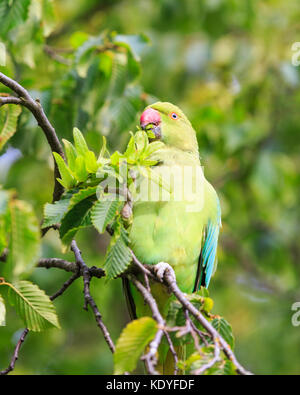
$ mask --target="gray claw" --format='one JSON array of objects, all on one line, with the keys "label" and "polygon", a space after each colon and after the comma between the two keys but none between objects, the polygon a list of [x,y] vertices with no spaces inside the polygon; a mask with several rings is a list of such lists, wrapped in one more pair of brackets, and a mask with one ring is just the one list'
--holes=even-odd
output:
[{"label": "gray claw", "polygon": [[157,277],[158,277],[161,282],[163,282],[164,274],[167,269],[174,279],[175,280],[176,278],[175,273],[173,269],[168,263],[164,262],[160,262],[154,266],[154,270]]}]

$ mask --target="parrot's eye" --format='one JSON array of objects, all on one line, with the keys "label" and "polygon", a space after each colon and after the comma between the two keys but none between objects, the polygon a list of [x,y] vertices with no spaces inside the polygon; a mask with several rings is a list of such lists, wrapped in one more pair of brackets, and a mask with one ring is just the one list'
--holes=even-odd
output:
[{"label": "parrot's eye", "polygon": [[170,117],[175,120],[177,120],[179,118],[177,114],[173,112],[173,113],[170,114]]}]

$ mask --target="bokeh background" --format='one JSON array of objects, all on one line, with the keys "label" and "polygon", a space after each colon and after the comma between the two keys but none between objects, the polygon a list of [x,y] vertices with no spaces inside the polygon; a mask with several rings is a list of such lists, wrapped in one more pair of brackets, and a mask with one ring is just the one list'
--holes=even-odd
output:
[{"label": "bokeh background", "polygon": [[[141,109],[156,99],[173,102],[183,109],[195,127],[205,174],[217,190],[221,201],[223,226],[220,238],[218,271],[210,284],[210,295],[215,301],[213,312],[222,315],[231,323],[236,340],[236,354],[244,366],[258,374],[300,374],[300,328],[292,325],[292,304],[300,300],[299,282],[300,268],[299,220],[300,162],[300,66],[292,65],[292,44],[300,40],[300,8],[297,0],[141,0],[137,1],[121,0],[24,0],[10,22],[11,15],[1,14],[6,0],[0,0],[0,40],[7,47],[7,65],[0,70],[21,82],[35,97],[39,97],[60,138],[71,139],[73,125],[79,127],[94,150],[98,152],[102,142],[101,133],[106,135],[111,150],[122,150],[128,140],[128,132],[135,129]],[[50,330],[40,334],[29,334],[14,372],[21,374],[95,374],[112,372],[112,357],[90,313],[83,311],[82,282],[78,280],[55,304],[59,314],[62,330]],[[16,190],[19,198],[30,202],[41,220],[43,205],[51,200],[53,184],[51,154],[42,134],[27,111],[23,111],[17,132],[0,158],[0,184]],[[128,319],[120,281],[95,280],[92,284],[92,292],[115,341]],[[101,236],[91,229],[78,234],[78,241],[88,265],[101,266],[109,236]],[[6,327],[0,327],[0,368],[6,367],[23,324],[13,311],[9,309]],[[36,269],[31,278],[50,294],[54,293],[67,278],[67,274],[56,269]],[[72,259],[72,254],[63,255],[56,233],[51,230],[43,241],[42,256],[62,256]]]}]

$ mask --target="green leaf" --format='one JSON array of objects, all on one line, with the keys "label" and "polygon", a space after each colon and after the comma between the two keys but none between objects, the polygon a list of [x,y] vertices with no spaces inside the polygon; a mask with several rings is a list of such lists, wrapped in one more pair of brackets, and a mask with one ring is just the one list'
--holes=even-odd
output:
[{"label": "green leaf", "polygon": [[82,134],[79,129],[75,127],[73,130],[73,134],[75,147],[76,150],[78,155],[82,155],[84,157],[87,152],[89,152],[89,150],[86,142],[83,135]]},{"label": "green leaf", "polygon": [[86,168],[89,173],[93,173],[96,174],[99,167],[99,165],[97,162],[96,156],[95,156],[94,152],[90,151],[88,151],[85,155],[85,164]]},{"label": "green leaf", "polygon": [[108,134],[111,129],[116,129],[120,131],[126,130],[135,120],[138,112],[142,109],[142,102],[141,97],[142,91],[140,87],[136,85],[128,85],[125,90],[120,93],[116,94],[112,100],[102,107],[101,112],[101,123],[102,131]]},{"label": "green leaf", "polygon": [[139,61],[141,53],[144,49],[146,45],[150,44],[150,39],[144,34],[139,34],[137,35],[116,35],[114,38],[114,42],[119,45],[124,45],[133,55],[136,60]]},{"label": "green leaf", "polygon": [[57,153],[53,152],[54,157],[56,161],[61,177],[62,178],[57,180],[62,184],[63,188],[69,189],[76,185],[76,181],[72,174],[72,173],[61,156]]},{"label": "green leaf", "polygon": [[89,174],[86,168],[86,165],[84,156],[80,155],[78,156],[77,157],[75,163],[75,169],[74,171],[76,179],[80,182],[83,182],[87,180]]},{"label": "green leaf", "polygon": [[116,151],[111,155],[110,162],[112,166],[119,166],[120,161],[123,160],[124,160],[124,155],[119,152],[120,151]]},{"label": "green leaf", "polygon": [[131,133],[131,137],[129,141],[125,152],[124,155],[127,159],[130,159],[135,158],[136,154],[135,142],[135,138],[132,134],[132,132],[129,133]]},{"label": "green leaf", "polygon": [[22,111],[20,106],[12,104],[11,104],[1,107],[0,110],[0,151],[9,139],[15,134],[17,126],[18,118],[21,112]]},{"label": "green leaf", "polygon": [[109,100],[110,99],[115,99],[119,97],[123,94],[124,91],[126,86],[127,64],[127,57],[125,53],[115,53],[113,57],[112,70],[108,95]]},{"label": "green leaf", "polygon": [[10,278],[10,276],[16,278],[22,274],[30,272],[33,269],[40,254],[40,233],[39,224],[31,206],[27,202],[16,200],[14,200],[9,203],[9,208],[11,227],[11,232],[9,246],[9,252],[6,264],[4,270],[5,275],[3,276]]},{"label": "green leaf", "polygon": [[94,196],[94,200],[96,200],[96,195],[98,186],[93,186],[95,187],[90,187],[83,189],[79,190],[78,192],[74,193],[72,197],[71,197],[69,209],[70,210],[80,202],[85,199],[89,197]]},{"label": "green leaf", "polygon": [[160,141],[155,141],[151,143],[150,143],[145,151],[145,157],[147,157],[151,155],[165,146],[165,144]]},{"label": "green leaf", "polygon": [[138,151],[143,152],[148,148],[148,138],[147,134],[143,131],[140,130],[136,132],[134,136],[135,138],[135,143]]},{"label": "green leaf", "polygon": [[54,305],[44,291],[42,290],[36,285],[28,281],[20,281],[14,284],[5,283],[3,284],[9,286],[8,298],[11,305],[14,306],[18,314],[21,318],[28,329],[37,332],[53,327],[60,328]]},{"label": "green leaf", "polygon": [[6,324],[6,311],[5,304],[4,300],[0,294],[0,326],[5,326]]},{"label": "green leaf", "polygon": [[77,155],[77,154],[76,150],[72,143],[65,139],[62,139],[63,143],[64,143],[66,156],[68,165],[71,171],[74,171],[75,169],[75,163]]},{"label": "green leaf", "polygon": [[103,201],[97,201],[94,206],[91,212],[91,220],[93,224],[98,231],[99,233],[103,233],[105,230],[107,225],[112,222],[120,206],[120,201],[114,200],[105,200]]},{"label": "green leaf", "polygon": [[102,162],[105,157],[106,154],[110,155],[109,154],[107,147],[107,142],[105,136],[102,136],[103,143],[102,144],[101,150],[99,154],[98,161]]},{"label": "green leaf", "polygon": [[89,37],[87,33],[81,31],[77,31],[71,35],[70,42],[71,45],[74,49],[78,49],[81,45],[83,45],[85,41],[87,41]]},{"label": "green leaf", "polygon": [[[66,245],[70,243],[78,230],[85,227],[89,226],[92,224],[90,220],[90,210],[96,198],[95,193],[93,195],[81,200],[77,203],[73,205],[76,195],[73,196],[74,200],[71,200],[70,207],[71,207],[64,217],[61,222],[61,226],[59,231],[62,242]],[[81,196],[85,193],[81,192],[80,195]]]},{"label": "green leaf", "polygon": [[[91,37],[84,41],[82,45],[79,46],[75,54],[75,61],[76,69],[81,78],[85,78],[87,75],[88,70],[91,62],[90,61],[91,58],[96,51],[95,51],[102,43],[103,45],[103,40],[102,36],[97,36],[99,37]],[[81,39],[79,40],[82,40],[82,36]]]},{"label": "green leaf", "polygon": [[0,13],[0,35],[4,35],[10,30],[21,24],[26,20],[28,16],[28,12],[31,0],[2,0],[1,8]]},{"label": "green leaf", "polygon": [[52,204],[47,203],[44,207],[44,219],[43,223],[42,228],[44,228],[60,223],[65,214],[68,210],[70,203],[71,198],[70,197],[68,198],[64,198]]},{"label": "green leaf", "polygon": [[42,23],[44,35],[46,37],[48,37],[53,30],[55,26],[56,22],[55,17],[53,6],[53,0],[42,0]]},{"label": "green leaf", "polygon": [[119,234],[115,233],[112,237],[111,243],[108,250],[106,255],[106,259],[104,268],[108,279],[112,279],[115,278],[122,273],[127,269],[131,262],[132,258],[130,251],[127,244],[128,244],[127,232],[122,228]]},{"label": "green leaf", "polygon": [[154,319],[150,317],[143,317],[129,323],[123,330],[117,342],[114,357],[114,374],[119,375],[125,372],[129,372],[135,369],[139,358],[143,352],[145,348],[154,337],[157,330],[157,325]]},{"label": "green leaf", "polygon": [[221,317],[217,317],[219,318],[215,318],[211,323],[212,325],[219,333],[229,345],[232,348],[230,349],[234,349],[234,337],[232,331],[231,325],[223,318]]},{"label": "green leaf", "polygon": [[75,57],[75,62],[78,63],[81,59],[87,52],[95,50],[97,47],[103,43],[103,39],[100,35],[99,37],[90,37],[85,41],[82,44],[78,49],[76,52]]}]

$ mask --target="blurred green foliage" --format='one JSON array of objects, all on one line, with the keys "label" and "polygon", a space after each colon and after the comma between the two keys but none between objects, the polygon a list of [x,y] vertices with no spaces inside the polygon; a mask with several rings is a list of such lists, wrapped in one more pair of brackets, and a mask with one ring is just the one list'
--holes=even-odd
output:
[{"label": "blurred green foliage", "polygon": [[[106,135],[110,149],[123,149],[130,138],[127,131],[135,129],[140,111],[157,98],[177,104],[184,110],[196,129],[205,174],[217,190],[221,200],[223,229],[220,238],[218,270],[210,286],[210,294],[215,302],[214,310],[220,312],[232,325],[236,341],[236,353],[241,362],[255,373],[300,373],[299,349],[300,345],[299,327],[292,327],[292,304],[300,300],[299,283],[300,268],[299,223],[300,218],[299,201],[300,180],[298,172],[300,143],[299,134],[300,117],[299,68],[292,66],[292,43],[300,41],[299,8],[297,0],[190,0],[185,2],[178,0],[105,1],[101,0],[38,0],[14,1],[0,0],[0,40],[7,48],[7,65],[0,70],[22,83],[43,105],[60,138],[71,139],[73,126],[80,128],[91,147],[98,153],[102,141],[101,134]],[[56,303],[62,331],[53,329],[41,334],[29,334],[14,372],[43,374],[60,373],[111,373],[112,357],[90,314],[82,309],[82,283],[78,280]],[[29,112],[22,110],[18,130],[8,144],[22,152],[22,156],[9,166],[9,151],[0,158],[0,181],[6,189],[15,188],[18,198],[31,203],[41,220],[43,205],[51,200],[53,184],[51,154],[42,134]],[[119,279],[107,285],[103,279],[92,282],[92,291],[114,340],[118,337],[128,317]],[[78,241],[89,265],[102,265],[109,236],[101,236],[92,230],[79,233]],[[8,326],[0,328],[0,368],[6,367],[23,324],[9,308],[7,318]],[[36,269],[31,278],[51,295],[69,276],[58,270]],[[42,256],[62,256],[60,243],[55,232],[50,231],[43,243]],[[9,91],[1,86],[2,94]]]}]

